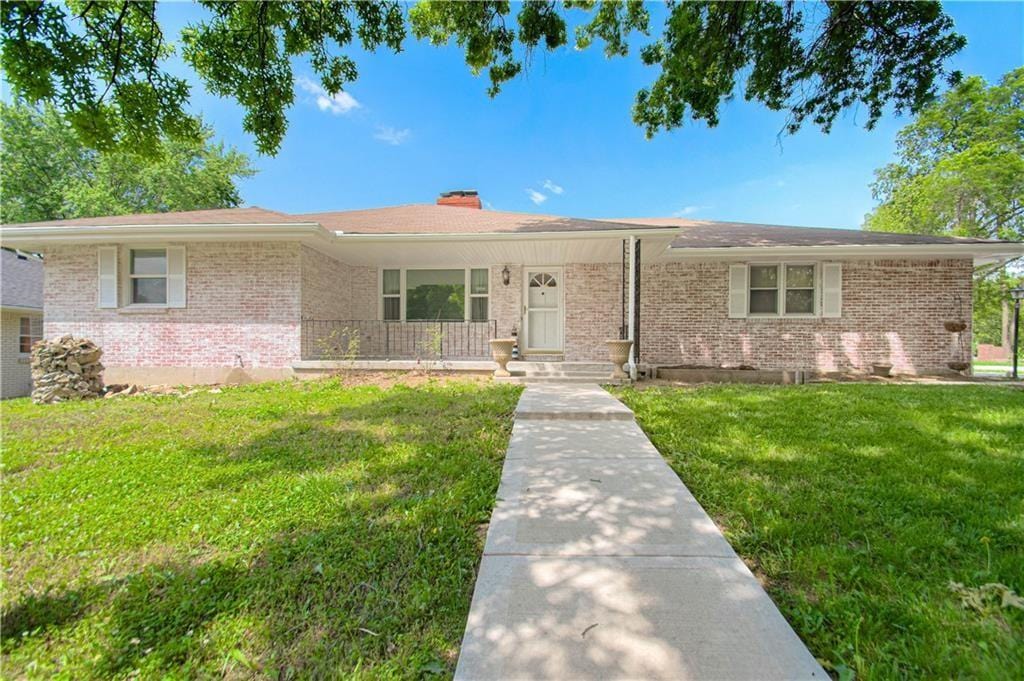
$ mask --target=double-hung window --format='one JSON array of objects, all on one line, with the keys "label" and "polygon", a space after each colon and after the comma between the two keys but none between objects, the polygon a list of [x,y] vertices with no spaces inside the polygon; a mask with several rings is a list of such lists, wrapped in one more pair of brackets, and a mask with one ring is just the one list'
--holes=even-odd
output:
[{"label": "double-hung window", "polygon": [[24,316],[19,318],[19,351],[22,355],[30,353],[34,344],[42,338],[42,319],[38,317],[34,318],[32,317]]},{"label": "double-hung window", "polygon": [[382,320],[389,321],[487,321],[489,313],[489,270],[485,268],[467,269],[386,269],[381,272],[381,302]]},{"label": "double-hung window", "polygon": [[752,316],[811,316],[816,314],[816,294],[817,278],[816,265],[797,263],[793,264],[780,263],[776,264],[752,264],[749,268],[748,312]]},{"label": "double-hung window", "polygon": [[749,314],[754,315],[778,315],[779,281],[779,265],[751,265],[749,273]]},{"label": "double-hung window", "polygon": [[384,321],[397,321],[401,319],[401,271],[396,269],[382,271],[382,297],[383,301],[382,305],[383,317]]},{"label": "double-hung window", "polygon": [[812,264],[786,264],[784,268],[784,315],[815,315],[815,299],[816,267]]},{"label": "double-hung window", "polygon": [[470,270],[470,317],[471,321],[487,321],[489,317],[489,270],[483,268]]},{"label": "double-hung window", "polygon": [[130,304],[145,305],[167,305],[167,249],[146,248],[144,249],[130,249],[129,256]]}]

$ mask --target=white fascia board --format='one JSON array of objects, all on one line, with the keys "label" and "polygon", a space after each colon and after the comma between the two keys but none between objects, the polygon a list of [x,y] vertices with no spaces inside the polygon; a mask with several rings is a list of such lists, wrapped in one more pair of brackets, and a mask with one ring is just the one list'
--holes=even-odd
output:
[{"label": "white fascia board", "polygon": [[898,258],[909,257],[921,257],[972,258],[979,264],[1024,256],[1024,242],[993,243],[876,245],[778,246],[699,248],[673,247],[667,249],[664,255],[672,259],[702,260],[707,259],[778,259],[794,257],[825,259],[850,259],[888,257]]},{"label": "white fascia board", "polygon": [[287,223],[281,224],[210,224],[168,225],[66,226],[14,227],[0,227],[0,243],[6,246],[36,247],[48,244],[76,244],[96,242],[115,242],[124,243],[159,240],[164,241],[269,240],[309,240],[329,242],[335,237],[318,223]]}]

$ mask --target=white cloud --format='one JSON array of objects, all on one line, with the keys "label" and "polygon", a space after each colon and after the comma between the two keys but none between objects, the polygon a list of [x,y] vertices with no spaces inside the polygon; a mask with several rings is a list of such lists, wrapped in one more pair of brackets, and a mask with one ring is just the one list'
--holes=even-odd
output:
[{"label": "white cloud", "polygon": [[336,115],[346,114],[362,105],[351,95],[343,90],[331,95],[321,85],[302,75],[296,80],[299,87],[306,92],[312,95],[318,108],[323,111]]},{"label": "white cloud", "polygon": [[543,182],[543,188],[547,190],[556,195],[561,195],[564,190],[562,186],[555,184],[552,180],[548,179]]},{"label": "white cloud", "polygon": [[525,190],[529,198],[534,204],[539,206],[546,201],[548,197],[544,194],[533,189],[529,188]]},{"label": "white cloud", "polygon": [[411,130],[407,128],[399,129],[389,126],[377,126],[377,130],[372,137],[385,143],[396,146],[404,143],[411,135]]},{"label": "white cloud", "polygon": [[710,206],[688,205],[677,211],[672,214],[673,217],[685,217],[710,208]]}]

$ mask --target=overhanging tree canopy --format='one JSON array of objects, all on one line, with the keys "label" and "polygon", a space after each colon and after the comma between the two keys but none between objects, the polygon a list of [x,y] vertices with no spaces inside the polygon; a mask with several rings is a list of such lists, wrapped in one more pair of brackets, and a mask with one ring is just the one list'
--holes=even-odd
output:
[{"label": "overhanging tree canopy", "polygon": [[[650,135],[682,125],[687,118],[717,124],[720,104],[741,89],[744,98],[790,114],[787,130],[793,132],[809,121],[827,131],[844,108],[859,104],[866,108],[870,128],[888,105],[915,113],[933,97],[943,77],[958,78],[945,71],[944,61],[965,44],[938,2],[888,3],[703,2],[669,3],[662,33],[639,49],[642,61],[656,70],[653,84],[637,93],[632,117]],[[188,82],[164,70],[171,48],[159,26],[155,2],[64,2],[5,2],[2,6],[2,66],[15,93],[33,103],[48,102],[60,108],[86,144],[101,149],[124,144],[145,152],[155,150],[160,136],[197,138],[199,125],[187,112]],[[367,51],[384,47],[399,53],[406,35],[406,18],[399,2],[314,1],[310,2],[234,2],[203,0],[210,17],[183,30],[183,57],[212,93],[234,98],[246,111],[244,123],[262,153],[277,153],[287,127],[286,112],[293,102],[292,58],[305,57],[327,91],[334,94],[358,77],[357,65],[346,52],[356,39]],[[414,35],[439,45],[455,39],[474,74],[488,70],[491,96],[521,72],[528,52],[537,49],[555,50],[568,43],[567,11],[586,13],[573,38],[580,50],[601,39],[607,56],[627,55],[632,34],[649,34],[649,10],[639,0],[595,2],[591,0],[533,0],[514,7],[505,0],[481,2],[422,1],[408,12]]]},{"label": "overhanging tree canopy", "polygon": [[0,149],[0,224],[94,216],[234,207],[242,203],[236,180],[253,175],[255,171],[246,155],[212,141],[212,131],[200,125],[200,140],[162,140],[156,157],[142,156],[126,150],[98,152],[83,145],[63,117],[52,107],[36,108],[17,103],[10,105],[0,102],[2,145]]}]

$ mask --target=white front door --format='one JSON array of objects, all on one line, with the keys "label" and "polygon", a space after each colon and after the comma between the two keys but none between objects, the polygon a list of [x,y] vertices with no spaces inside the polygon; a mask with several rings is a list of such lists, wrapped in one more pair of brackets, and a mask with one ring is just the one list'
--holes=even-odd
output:
[{"label": "white front door", "polygon": [[524,279],[525,289],[524,293],[525,309],[524,322],[525,352],[545,351],[550,352],[562,352],[562,271],[558,268],[526,268]]}]

